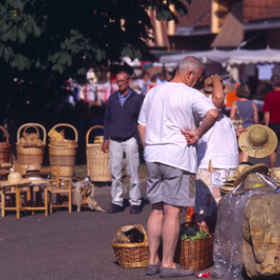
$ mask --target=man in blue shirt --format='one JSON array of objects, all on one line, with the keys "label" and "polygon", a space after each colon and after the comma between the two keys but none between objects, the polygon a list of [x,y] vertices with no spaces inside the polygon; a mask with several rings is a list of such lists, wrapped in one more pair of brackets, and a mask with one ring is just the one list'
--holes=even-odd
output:
[{"label": "man in blue shirt", "polygon": [[131,82],[131,77],[129,73],[125,71],[121,71],[116,76],[116,80],[119,90],[116,92],[110,95],[106,106],[104,122],[104,142],[102,146],[102,151],[109,154],[110,170],[112,177],[112,187],[111,191],[112,199],[112,205],[108,212],[109,213],[116,213],[123,210],[123,200],[122,196],[123,192],[123,188],[121,180],[122,176],[123,156],[125,153],[127,169],[130,179],[130,187],[129,191],[131,208],[130,213],[133,214],[138,214],[141,210],[141,194],[139,184],[138,170],[139,166],[138,136],[137,125],[138,117],[142,103],[143,97],[132,90],[129,86]]}]

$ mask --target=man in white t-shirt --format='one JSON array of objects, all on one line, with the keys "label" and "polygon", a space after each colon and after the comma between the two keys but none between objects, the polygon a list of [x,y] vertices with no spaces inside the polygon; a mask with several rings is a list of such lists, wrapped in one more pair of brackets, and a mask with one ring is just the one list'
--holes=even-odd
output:
[{"label": "man in white t-shirt", "polygon": [[[204,66],[199,60],[193,57],[186,57],[178,64],[175,76],[171,81],[153,88],[149,91],[143,103],[138,120],[138,128],[140,139],[144,148],[144,156],[147,164],[148,178],[147,197],[152,205],[152,209],[147,226],[147,232],[150,256],[146,272],[147,275],[154,275],[160,272],[160,277],[180,277],[192,275],[192,270],[185,270],[173,261],[176,246],[179,238],[180,220],[183,207],[188,206],[193,206],[195,201],[195,175],[197,167],[196,142],[214,123],[219,115],[212,102],[196,89],[192,88],[201,77],[203,73]],[[159,263],[158,249],[161,239],[163,243],[163,253],[162,264]],[[181,133],[181,129],[188,131],[185,136]],[[194,124],[202,120],[199,128]]]}]

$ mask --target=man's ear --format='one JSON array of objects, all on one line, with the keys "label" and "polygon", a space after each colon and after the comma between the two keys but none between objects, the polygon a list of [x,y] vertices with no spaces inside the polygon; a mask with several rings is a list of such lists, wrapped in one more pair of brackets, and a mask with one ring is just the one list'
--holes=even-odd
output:
[{"label": "man's ear", "polygon": [[193,79],[192,78],[193,72],[193,70],[190,70],[187,74],[188,81],[189,80]]}]

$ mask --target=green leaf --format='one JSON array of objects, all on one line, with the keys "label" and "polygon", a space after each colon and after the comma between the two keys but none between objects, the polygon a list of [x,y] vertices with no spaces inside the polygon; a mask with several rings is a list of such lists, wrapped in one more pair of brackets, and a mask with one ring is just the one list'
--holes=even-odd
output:
[{"label": "green leaf", "polygon": [[24,43],[26,40],[26,34],[23,29],[18,28],[17,30],[18,40],[19,38],[19,43]]},{"label": "green leaf", "polygon": [[15,42],[17,38],[17,27],[15,26],[13,27],[9,30],[9,39],[13,42]]},{"label": "green leaf", "polygon": [[34,36],[39,37],[41,34],[41,29],[37,26],[35,22],[32,22],[32,24],[33,32]]},{"label": "green leaf", "polygon": [[24,29],[25,27],[26,32],[30,34],[31,32],[32,34],[32,21],[30,20],[25,21],[23,24]]},{"label": "green leaf", "polygon": [[187,8],[184,4],[179,1],[176,1],[174,6],[175,6],[176,11],[178,11],[181,16],[183,16],[187,14],[188,14],[188,12]]},{"label": "green leaf", "polygon": [[59,58],[58,63],[62,64],[66,64],[68,60],[67,55],[67,54],[68,53],[62,52]]},{"label": "green leaf", "polygon": [[53,65],[52,69],[54,72],[57,71],[62,74],[63,72],[63,66],[59,63],[55,63],[57,64]]},{"label": "green leaf", "polygon": [[127,56],[131,58],[132,59],[134,59],[134,54],[133,50],[129,47],[125,47],[122,51],[121,53],[121,57],[123,57]]},{"label": "green leaf", "polygon": [[39,60],[35,62],[35,66],[36,68],[40,68],[41,66],[41,64]]},{"label": "green leaf", "polygon": [[61,52],[59,52],[55,53],[52,57],[51,55],[51,59],[52,63],[55,63],[57,61],[61,54]]},{"label": "green leaf", "polygon": [[4,48],[4,44],[1,44],[0,49],[0,57],[2,57]]},{"label": "green leaf", "polygon": [[87,71],[89,70],[84,67],[83,67],[81,68],[77,71],[78,76],[79,75],[86,75]]},{"label": "green leaf", "polygon": [[101,61],[102,59],[106,58],[105,55],[105,51],[101,50],[102,49],[97,49],[96,53],[96,57],[97,61]]},{"label": "green leaf", "polygon": [[8,29],[12,26],[10,24],[6,24],[6,21],[4,20],[3,19],[0,23],[0,33],[4,33],[8,31]]}]

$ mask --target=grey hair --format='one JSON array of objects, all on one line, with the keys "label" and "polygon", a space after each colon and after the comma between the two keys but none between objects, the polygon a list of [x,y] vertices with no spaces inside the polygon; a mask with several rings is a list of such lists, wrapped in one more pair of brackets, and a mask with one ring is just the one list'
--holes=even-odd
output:
[{"label": "grey hair", "polygon": [[127,75],[127,79],[130,79],[132,76],[128,71],[124,70],[119,70],[121,71],[117,72],[117,76],[119,74],[123,74],[123,73]]},{"label": "grey hair", "polygon": [[197,73],[198,71],[199,73],[200,68],[205,68],[203,63],[198,59],[197,58],[192,56],[188,56],[183,59],[178,63],[177,68],[176,70],[181,72],[184,73],[188,72],[188,71],[192,70]]}]

